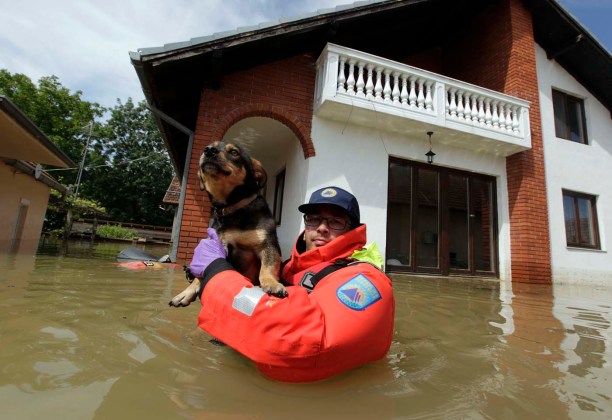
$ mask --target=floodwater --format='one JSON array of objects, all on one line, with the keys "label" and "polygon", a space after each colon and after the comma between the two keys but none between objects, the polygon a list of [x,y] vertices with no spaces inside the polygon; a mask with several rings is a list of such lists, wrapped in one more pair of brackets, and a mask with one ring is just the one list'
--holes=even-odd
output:
[{"label": "floodwater", "polygon": [[[181,267],[132,271],[114,265],[114,257],[124,245],[83,243],[60,249],[45,245],[36,256],[0,255],[0,419],[178,419],[201,418],[256,419],[279,418],[339,418],[370,419],[423,418],[516,419],[612,418],[612,290],[604,289],[513,285],[512,291],[501,290],[497,282],[394,277],[397,310],[393,346],[385,359],[316,384],[283,384],[261,377],[251,362],[230,348],[212,345],[209,336],[196,327],[199,303],[181,309],[167,307],[169,298],[186,286]],[[160,257],[169,251],[160,247],[146,250]]]}]

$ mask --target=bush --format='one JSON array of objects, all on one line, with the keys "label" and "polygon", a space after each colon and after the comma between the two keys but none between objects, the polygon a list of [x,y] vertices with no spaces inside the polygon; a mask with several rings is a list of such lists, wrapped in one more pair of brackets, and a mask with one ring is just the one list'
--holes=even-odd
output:
[{"label": "bush", "polygon": [[129,229],[116,225],[102,225],[97,228],[96,234],[101,237],[117,239],[134,239],[138,237],[138,235],[136,231]]}]

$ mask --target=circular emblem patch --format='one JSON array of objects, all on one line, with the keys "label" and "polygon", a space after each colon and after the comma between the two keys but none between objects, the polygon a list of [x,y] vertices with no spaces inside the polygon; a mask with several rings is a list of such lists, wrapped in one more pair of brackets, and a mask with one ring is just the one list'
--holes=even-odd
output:
[{"label": "circular emblem patch", "polygon": [[335,189],[331,188],[327,188],[321,192],[321,196],[324,197],[334,197],[336,194],[337,196],[337,191]]}]

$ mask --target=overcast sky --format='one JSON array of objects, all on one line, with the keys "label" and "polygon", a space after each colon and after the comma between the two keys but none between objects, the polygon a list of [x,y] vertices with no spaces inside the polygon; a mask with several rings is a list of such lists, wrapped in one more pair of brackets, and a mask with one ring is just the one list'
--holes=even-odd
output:
[{"label": "overcast sky", "polygon": [[[35,81],[44,76],[57,75],[62,85],[73,91],[83,91],[83,99],[112,107],[119,97],[123,102],[130,96],[137,102],[144,98],[134,69],[129,58],[129,52],[145,47],[157,47],[167,43],[180,42],[218,32],[301,14],[352,2],[342,0],[0,0],[0,67],[12,73],[23,73]],[[561,0],[562,4],[610,51],[612,51],[612,0]]]}]

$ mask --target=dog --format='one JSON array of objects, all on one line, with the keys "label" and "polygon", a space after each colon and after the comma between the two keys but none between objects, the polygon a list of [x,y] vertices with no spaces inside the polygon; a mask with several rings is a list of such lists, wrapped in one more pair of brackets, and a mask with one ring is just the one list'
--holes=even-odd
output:
[{"label": "dog", "polygon": [[[276,223],[266,201],[259,193],[267,181],[267,175],[261,163],[250,156],[244,148],[232,143],[217,141],[206,147],[199,160],[198,178],[201,189],[206,191],[212,205],[212,227],[216,229],[219,237],[227,251],[227,259],[234,267],[254,284],[259,284],[264,292],[279,297],[287,297],[287,291],[279,281],[280,275],[281,256],[276,229]],[[200,280],[195,278],[189,286],[169,302],[170,306],[180,307],[189,305],[195,299],[200,286]]]}]

